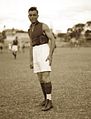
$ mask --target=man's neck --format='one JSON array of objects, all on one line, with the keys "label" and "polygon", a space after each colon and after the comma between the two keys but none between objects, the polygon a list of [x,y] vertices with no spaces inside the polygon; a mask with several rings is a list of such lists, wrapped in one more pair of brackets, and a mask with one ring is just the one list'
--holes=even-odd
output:
[{"label": "man's neck", "polygon": [[39,22],[37,21],[35,22],[33,22],[32,25],[35,25]]}]

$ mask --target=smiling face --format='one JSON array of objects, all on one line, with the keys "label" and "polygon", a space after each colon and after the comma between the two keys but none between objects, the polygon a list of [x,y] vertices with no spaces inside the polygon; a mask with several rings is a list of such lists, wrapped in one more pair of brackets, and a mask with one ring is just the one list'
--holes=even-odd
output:
[{"label": "smiling face", "polygon": [[28,14],[29,19],[31,22],[32,23],[36,23],[36,22],[38,18],[38,14],[36,10],[32,10],[34,11],[29,11]]}]

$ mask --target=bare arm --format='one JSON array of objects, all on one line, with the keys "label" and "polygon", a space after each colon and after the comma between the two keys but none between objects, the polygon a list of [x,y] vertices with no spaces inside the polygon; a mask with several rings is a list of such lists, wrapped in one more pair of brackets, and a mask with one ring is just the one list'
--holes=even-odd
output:
[{"label": "bare arm", "polygon": [[30,45],[29,50],[30,62],[29,60],[30,64],[30,67],[32,70],[33,66],[33,50],[32,41],[30,37],[29,30],[28,32],[30,40]]},{"label": "bare arm", "polygon": [[55,39],[51,31],[47,25],[45,24],[43,24],[43,30],[49,39],[50,41],[50,46],[49,44],[50,50],[48,58],[50,61],[50,66],[51,64],[52,56],[56,45],[55,44]]}]

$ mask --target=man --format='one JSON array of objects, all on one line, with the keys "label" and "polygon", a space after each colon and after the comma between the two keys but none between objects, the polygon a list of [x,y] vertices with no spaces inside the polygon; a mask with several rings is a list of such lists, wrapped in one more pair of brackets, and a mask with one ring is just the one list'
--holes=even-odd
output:
[{"label": "man", "polygon": [[18,48],[18,37],[16,36],[17,37],[13,40],[12,47],[12,53],[15,59],[16,59]]},{"label": "man", "polygon": [[[28,16],[31,23],[30,27],[28,31],[28,32],[30,39],[30,66],[31,70],[33,68],[35,74],[36,72],[38,77],[44,96],[44,101],[40,104],[43,106],[42,111],[46,111],[51,109],[53,107],[52,102],[51,96],[52,90],[52,84],[50,78],[51,66],[52,62],[52,58],[55,47],[55,41],[54,37],[52,33],[47,25],[38,21],[38,11],[36,7],[31,7],[28,11]],[[50,39],[50,44],[49,42]]]}]

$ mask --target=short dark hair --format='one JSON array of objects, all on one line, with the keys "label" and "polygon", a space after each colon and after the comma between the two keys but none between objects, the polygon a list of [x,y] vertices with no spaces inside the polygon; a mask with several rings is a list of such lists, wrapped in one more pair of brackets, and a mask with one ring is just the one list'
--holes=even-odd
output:
[{"label": "short dark hair", "polygon": [[36,11],[38,15],[38,12],[37,7],[32,7],[30,8],[29,8],[28,12],[32,11]]}]

